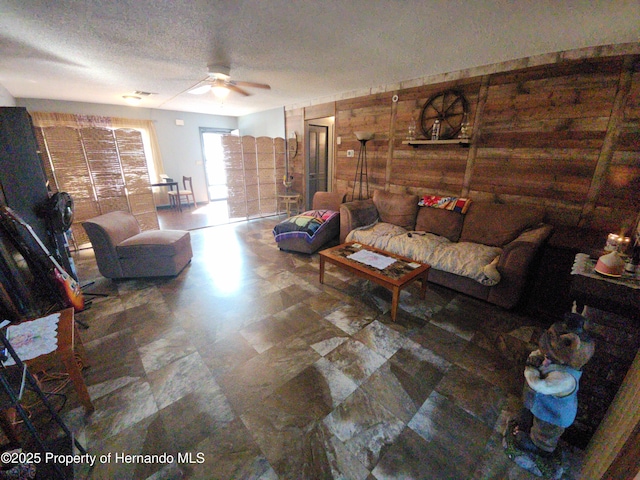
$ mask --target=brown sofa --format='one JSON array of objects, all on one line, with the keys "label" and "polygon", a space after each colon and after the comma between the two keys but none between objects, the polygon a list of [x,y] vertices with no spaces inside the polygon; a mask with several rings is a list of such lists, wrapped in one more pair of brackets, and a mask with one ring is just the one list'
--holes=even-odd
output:
[{"label": "brown sofa", "polygon": [[[340,242],[355,241],[371,245],[433,265],[429,274],[429,281],[458,291],[508,309],[515,307],[521,299],[525,289],[530,269],[537,252],[552,232],[552,226],[544,223],[544,210],[533,206],[500,204],[485,202],[471,202],[465,214],[443,209],[417,205],[420,197],[416,195],[398,194],[376,190],[372,199],[349,202],[341,205],[340,214]],[[475,263],[475,275],[467,275],[468,263]]]},{"label": "brown sofa", "polygon": [[178,275],[192,259],[192,251],[189,232],[181,230],[154,230],[142,231],[136,219],[132,214],[122,211],[113,211],[85,221],[83,226],[89,237],[94,251],[99,271],[105,278],[120,278],[170,276]]}]

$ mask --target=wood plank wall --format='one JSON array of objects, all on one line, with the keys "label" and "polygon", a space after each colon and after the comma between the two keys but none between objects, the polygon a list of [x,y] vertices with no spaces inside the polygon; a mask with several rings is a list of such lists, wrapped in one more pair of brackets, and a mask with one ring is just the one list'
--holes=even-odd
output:
[{"label": "wood plank wall", "polygon": [[[374,139],[367,143],[369,187],[396,192],[468,196],[472,199],[545,206],[552,224],[615,231],[630,228],[637,220],[640,208],[640,57],[635,54],[611,57],[575,60],[421,86],[342,100],[323,105],[321,110],[328,111],[335,105],[335,132],[343,141],[335,147],[334,190],[352,193],[359,144],[353,133],[359,130],[374,131]],[[422,107],[430,96],[450,88],[461,90],[469,103],[472,141],[469,148],[452,145],[432,145],[415,148],[404,144],[411,119],[418,123]],[[299,155],[289,161],[296,190],[304,192],[304,122],[308,111],[319,110],[317,106],[286,111],[287,137],[294,129],[299,135]],[[355,149],[355,158],[347,157],[347,149]]]}]

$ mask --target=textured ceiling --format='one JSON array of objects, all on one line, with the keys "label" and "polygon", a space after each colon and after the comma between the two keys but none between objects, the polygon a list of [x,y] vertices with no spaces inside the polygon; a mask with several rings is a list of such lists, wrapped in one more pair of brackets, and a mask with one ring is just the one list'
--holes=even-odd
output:
[{"label": "textured ceiling", "polygon": [[[502,1],[410,0],[322,0],[153,1],[149,0],[101,1],[0,0],[0,83],[16,98],[39,98],[124,105],[122,96],[136,90],[155,93],[141,101],[144,107],[238,116],[284,106],[297,105],[360,90],[442,73],[548,53],[605,45],[640,41],[640,1],[615,0],[607,1],[507,0]],[[253,94],[246,98],[232,92],[222,105],[211,93],[199,96],[182,93],[207,76],[207,65],[213,63],[230,65],[232,79],[271,84],[272,90],[248,89]]]}]

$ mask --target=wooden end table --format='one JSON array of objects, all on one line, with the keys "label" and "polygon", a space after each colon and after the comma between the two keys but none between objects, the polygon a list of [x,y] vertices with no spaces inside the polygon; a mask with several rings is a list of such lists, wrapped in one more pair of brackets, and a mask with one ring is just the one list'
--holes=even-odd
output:
[{"label": "wooden end table", "polygon": [[[324,278],[325,262],[330,263],[359,277],[364,278],[392,291],[391,320],[396,320],[400,291],[408,285],[417,280],[421,280],[421,299],[426,297],[427,282],[430,265],[414,261],[411,259],[359,243],[349,242],[319,252],[319,283],[324,284]],[[394,263],[383,269],[379,269],[352,259],[348,256],[362,250],[371,252],[394,259]]]},{"label": "wooden end table", "polygon": [[30,368],[35,371],[48,369],[53,359],[57,359],[62,362],[76,391],[79,401],[84,407],[86,413],[88,414],[94,411],[94,406],[90,398],[81,369],[88,366],[88,362],[86,352],[82,343],[74,317],[74,311],[72,307],[61,311],[58,326],[58,331],[57,338],[58,342],[56,350],[48,354],[42,355],[33,359],[24,361]]},{"label": "wooden end table", "polygon": [[640,322],[640,281],[636,276],[625,274],[619,278],[606,277],[595,272],[593,267],[597,259],[586,258],[586,254],[577,254],[574,263],[570,292],[571,299],[575,300],[580,310],[582,306],[587,305],[605,311],[611,312],[636,321]]},{"label": "wooden end table", "polygon": [[292,193],[290,194],[278,195],[279,201],[278,212],[280,207],[280,206],[284,205],[287,217],[291,217],[291,208],[295,207],[296,211],[296,215],[300,213],[301,208],[300,206],[302,198],[301,194]]}]

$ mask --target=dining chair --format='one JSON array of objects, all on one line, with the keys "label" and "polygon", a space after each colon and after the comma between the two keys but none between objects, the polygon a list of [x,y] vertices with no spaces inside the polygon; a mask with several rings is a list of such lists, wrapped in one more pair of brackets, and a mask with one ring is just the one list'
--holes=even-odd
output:
[{"label": "dining chair", "polygon": [[180,189],[179,193],[173,190],[168,192],[170,202],[172,206],[180,206],[182,198],[186,198],[187,206],[191,205],[190,204],[189,197],[193,198],[193,203],[196,208],[197,204],[193,191],[192,184],[192,177],[183,176],[183,185],[184,189]]}]

